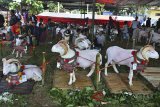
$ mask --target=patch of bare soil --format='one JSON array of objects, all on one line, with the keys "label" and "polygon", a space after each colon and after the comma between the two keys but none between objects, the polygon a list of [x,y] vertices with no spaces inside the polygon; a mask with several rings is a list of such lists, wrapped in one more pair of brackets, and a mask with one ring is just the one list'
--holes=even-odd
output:
[{"label": "patch of bare soil", "polygon": [[31,95],[29,95],[28,104],[29,107],[58,107],[61,105],[57,105],[59,104],[55,101],[52,101],[54,100],[50,97],[48,88],[45,86],[43,86],[39,84],[35,84],[34,88]]}]

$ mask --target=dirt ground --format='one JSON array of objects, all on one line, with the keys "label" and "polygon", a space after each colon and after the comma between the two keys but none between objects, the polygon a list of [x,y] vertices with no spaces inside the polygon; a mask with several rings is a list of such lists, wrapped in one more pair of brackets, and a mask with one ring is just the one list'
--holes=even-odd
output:
[{"label": "dirt ground", "polygon": [[58,107],[59,106],[56,101],[52,101],[54,100],[50,97],[48,92],[49,92],[48,88],[46,86],[42,86],[38,84],[37,83],[34,87],[33,91],[31,95],[29,95],[28,104],[29,107]]}]

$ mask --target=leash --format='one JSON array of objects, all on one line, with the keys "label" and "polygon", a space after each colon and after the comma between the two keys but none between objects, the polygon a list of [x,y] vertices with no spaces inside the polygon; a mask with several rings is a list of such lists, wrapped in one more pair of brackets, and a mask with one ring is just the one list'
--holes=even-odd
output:
[{"label": "leash", "polygon": [[[118,63],[122,62],[133,57],[133,56],[126,58],[117,62]],[[108,66],[100,69],[100,71],[106,69],[104,68],[108,68],[116,64],[112,64]]]}]

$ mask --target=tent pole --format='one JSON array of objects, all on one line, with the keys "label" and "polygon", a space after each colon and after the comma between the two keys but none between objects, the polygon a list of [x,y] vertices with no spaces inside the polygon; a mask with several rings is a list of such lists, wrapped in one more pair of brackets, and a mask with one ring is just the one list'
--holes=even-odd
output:
[{"label": "tent pole", "polygon": [[60,6],[59,1],[58,3],[58,12],[59,14]]},{"label": "tent pole", "polygon": [[83,14],[82,5],[82,0],[81,1],[81,7],[80,5],[81,9],[81,14],[80,12],[81,15],[81,19],[82,17],[82,12]]},{"label": "tent pole", "polygon": [[91,33],[92,37],[91,40],[93,44],[94,34],[94,27],[95,15],[95,0],[93,0],[92,7],[92,11],[93,9],[92,14],[92,28]]},{"label": "tent pole", "polygon": [[89,4],[87,4],[87,15],[89,11]]},{"label": "tent pole", "polygon": [[[84,7],[84,9],[84,20],[85,18],[86,11]],[[85,0],[85,2],[86,2],[86,1]]]}]

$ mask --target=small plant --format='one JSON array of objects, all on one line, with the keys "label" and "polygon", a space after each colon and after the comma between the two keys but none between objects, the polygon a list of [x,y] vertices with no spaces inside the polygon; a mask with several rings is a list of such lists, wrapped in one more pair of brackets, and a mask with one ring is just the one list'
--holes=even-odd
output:
[{"label": "small plant", "polygon": [[61,106],[65,107],[69,107],[82,106],[93,107],[99,103],[95,101],[97,100],[92,99],[92,97],[91,97],[94,93],[94,92],[93,88],[89,87],[87,87],[82,90],[63,90],[55,88],[51,89],[50,94],[54,99],[58,100],[58,101],[61,105]]},{"label": "small plant", "polygon": [[7,92],[4,92],[4,93],[0,95],[0,104],[5,103],[11,103],[12,105],[13,102],[12,97],[13,95]]}]

